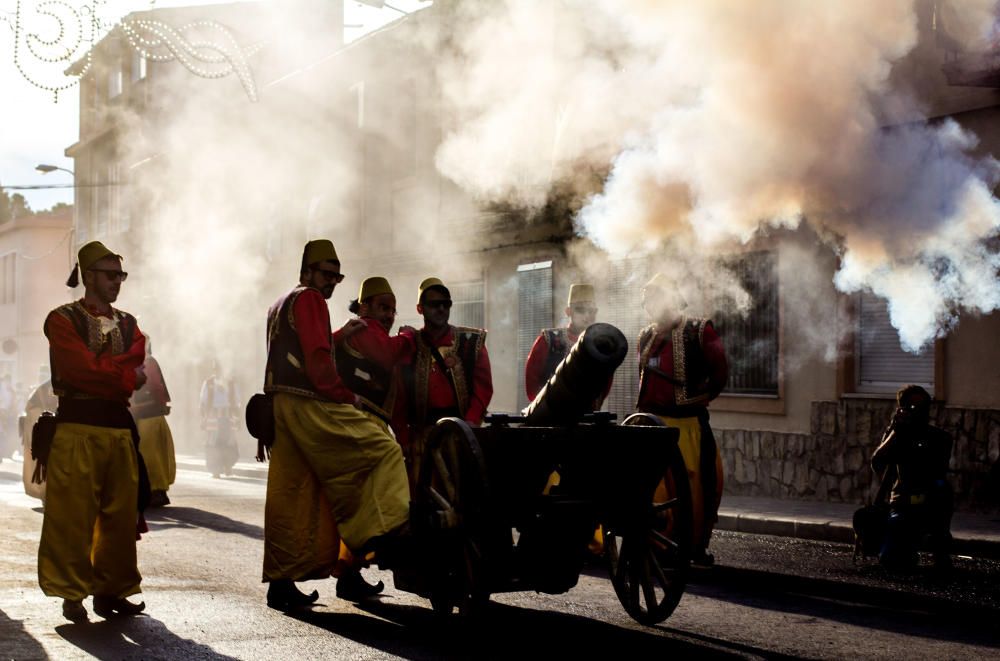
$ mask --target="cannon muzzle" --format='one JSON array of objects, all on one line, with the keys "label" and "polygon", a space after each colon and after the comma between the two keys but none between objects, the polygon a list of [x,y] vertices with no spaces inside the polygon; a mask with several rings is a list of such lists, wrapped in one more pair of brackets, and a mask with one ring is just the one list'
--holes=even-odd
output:
[{"label": "cannon muzzle", "polygon": [[628,343],[623,333],[614,326],[606,323],[594,323],[583,332],[532,403],[524,410],[525,424],[532,426],[572,425],[580,421],[585,414],[594,410],[595,404],[603,393],[618,366],[622,363],[628,350]]}]

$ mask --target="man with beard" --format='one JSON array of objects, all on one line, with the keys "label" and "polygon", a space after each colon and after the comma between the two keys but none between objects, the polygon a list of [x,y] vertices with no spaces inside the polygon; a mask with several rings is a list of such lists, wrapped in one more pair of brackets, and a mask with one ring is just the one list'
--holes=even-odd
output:
[{"label": "man with beard", "polygon": [[415,344],[415,351],[411,364],[404,369],[404,380],[409,403],[410,441],[410,475],[414,485],[419,474],[424,442],[431,426],[444,417],[458,417],[475,426],[480,425],[485,417],[493,392],[491,369],[488,353],[485,344],[486,330],[449,325],[452,302],[449,289],[436,276],[424,280],[419,286],[417,311],[424,317],[424,327],[418,332],[411,330],[402,334],[412,338]]},{"label": "man with beard", "polygon": [[[325,578],[333,575],[340,552],[340,539],[356,557],[386,548],[389,539],[405,534],[409,513],[409,492],[402,452],[383,423],[358,409],[362,400],[344,385],[333,362],[331,324],[326,302],[343,276],[338,255],[329,239],[307,242],[301,263],[299,284],[275,303],[268,312],[267,335],[268,353],[264,391],[273,394],[275,429],[266,495],[263,581],[269,583],[267,602],[273,608],[286,610],[311,604],[319,593],[303,594],[293,585],[297,581]],[[368,594],[350,595],[360,599]]]},{"label": "man with beard", "polygon": [[[413,349],[412,337],[398,335],[394,337],[389,335],[396,318],[396,299],[389,283],[384,277],[369,277],[362,282],[357,299],[350,302],[349,311],[356,314],[356,318],[334,333],[334,352],[337,369],[346,386],[358,396],[359,408],[381,426],[388,425],[403,449],[405,447],[405,404],[401,391],[399,364],[410,359]],[[374,585],[366,583],[360,573],[360,564],[342,543],[337,572],[337,596],[351,600],[380,593],[384,587],[381,581]]]},{"label": "man with beard", "polygon": [[[693,508],[694,563],[710,566],[715,560],[707,550],[721,500],[723,475],[721,457],[709,423],[708,404],[722,392],[728,377],[728,366],[722,342],[710,320],[685,316],[686,302],[674,283],[658,272],[642,290],[642,305],[653,323],[641,332],[638,343],[640,380],[637,410],[657,415],[665,425],[680,430],[679,446],[688,470]],[[666,486],[662,482],[656,497],[660,498]]]},{"label": "man with beard", "polygon": [[[141,577],[136,562],[137,497],[143,472],[137,451],[138,435],[127,405],[133,392],[147,382],[144,370],[145,340],[132,315],[112,307],[128,274],[121,270],[122,257],[95,240],[82,247],[67,286],[76,287],[81,272],[85,291],[83,298],[55,309],[47,316],[43,329],[49,341],[53,391],[58,397],[57,425],[44,463],[47,481],[45,510],[38,556],[39,584],[46,595],[63,597],[63,616],[76,623],[89,619],[82,600],[92,593],[94,611],[103,617],[139,614],[145,606],[127,601],[126,597],[140,592]],[[144,486],[148,498],[148,481]]]}]

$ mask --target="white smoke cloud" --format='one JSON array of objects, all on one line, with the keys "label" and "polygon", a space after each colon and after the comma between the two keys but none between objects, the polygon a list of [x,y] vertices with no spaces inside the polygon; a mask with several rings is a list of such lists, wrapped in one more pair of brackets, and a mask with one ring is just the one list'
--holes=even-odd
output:
[{"label": "white smoke cloud", "polygon": [[[981,245],[1000,228],[1000,213],[990,192],[1000,179],[996,160],[970,156],[977,138],[951,121],[933,124],[908,121],[925,114],[918,98],[893,79],[893,67],[918,46],[918,12],[931,10],[957,40],[973,49],[993,24],[995,0],[929,4],[923,0],[852,1],[823,4],[772,0],[741,4],[723,0],[683,1],[549,2],[508,1],[463,6],[439,68],[446,105],[456,128],[444,138],[436,163],[443,173],[480,197],[538,206],[554,182],[592,193],[577,216],[578,231],[614,255],[658,251],[667,240],[677,240],[704,256],[724,245],[745,242],[772,227],[795,227],[804,221],[832,240],[842,259],[834,284],[847,293],[866,288],[888,299],[890,316],[904,346],[915,351],[955,323],[959,311],[987,312],[1000,307],[996,257]],[[924,61],[919,76],[939,75],[940,62]],[[593,186],[593,172],[609,173],[598,191]]]}]

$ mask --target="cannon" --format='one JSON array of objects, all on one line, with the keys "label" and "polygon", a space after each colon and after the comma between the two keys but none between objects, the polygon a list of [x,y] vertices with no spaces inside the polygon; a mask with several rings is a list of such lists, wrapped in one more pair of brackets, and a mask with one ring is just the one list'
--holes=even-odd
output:
[{"label": "cannon", "polygon": [[[591,552],[587,549],[599,526],[603,533],[604,556],[616,594],[628,614],[641,624],[654,625],[670,616],[683,594],[691,556],[691,501],[686,469],[678,445],[678,431],[664,427],[656,417],[636,413],[618,425],[613,414],[592,412],[593,404],[629,350],[624,335],[610,324],[594,324],[582,334],[533,403],[520,415],[490,415],[483,427],[473,428],[456,417],[439,420],[429,435],[411,506],[412,543],[410,551],[390,565],[396,587],[428,598],[435,612],[474,615],[493,594],[516,591],[563,593],[575,586]],[[559,484],[546,493],[545,484],[551,471],[559,472]]]}]

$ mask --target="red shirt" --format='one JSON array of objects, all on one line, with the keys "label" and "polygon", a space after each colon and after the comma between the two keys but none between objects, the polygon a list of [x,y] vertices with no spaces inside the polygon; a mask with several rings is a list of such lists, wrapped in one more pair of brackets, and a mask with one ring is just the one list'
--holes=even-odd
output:
[{"label": "red shirt", "polygon": [[297,332],[305,361],[305,370],[307,377],[317,392],[332,401],[340,403],[354,404],[356,395],[344,385],[337,372],[332,353],[329,311],[325,300],[319,291],[312,289],[306,289],[297,296],[293,306],[293,315]]},{"label": "red shirt", "polygon": [[[493,395],[493,389],[491,369],[487,348],[484,344],[478,353],[472,375],[466,375],[469,392],[469,405],[464,417],[467,422],[477,425],[482,423]],[[428,409],[440,409],[457,407],[457,403],[449,376],[438,367],[437,362],[432,360],[430,366],[430,373],[428,381]],[[438,339],[433,340],[428,332],[422,331],[424,339],[436,347],[450,347],[455,343],[453,326],[449,326],[448,331]]]},{"label": "red shirt", "polygon": [[[136,385],[136,368],[143,364],[145,357],[145,337],[137,327],[131,346],[124,354],[112,355],[108,350],[98,355],[93,353],[78,333],[72,322],[60,314],[50,313],[43,325],[50,344],[53,371],[63,380],[79,391],[95,397],[127,404]],[[87,311],[94,316],[112,318],[111,311],[102,314],[88,307]]]},{"label": "red shirt", "polygon": [[[708,384],[709,400],[691,405],[708,407],[708,401],[717,397],[725,386],[728,376],[728,367],[723,345],[721,339],[712,326],[706,326],[703,337],[703,350],[708,369]],[[639,394],[638,409],[645,411],[668,410],[677,406],[673,383],[652,372],[646,374],[646,384]],[[673,348],[670,330],[658,332],[651,340],[653,344],[649,354],[649,360],[660,370],[670,375],[674,374]]]}]

